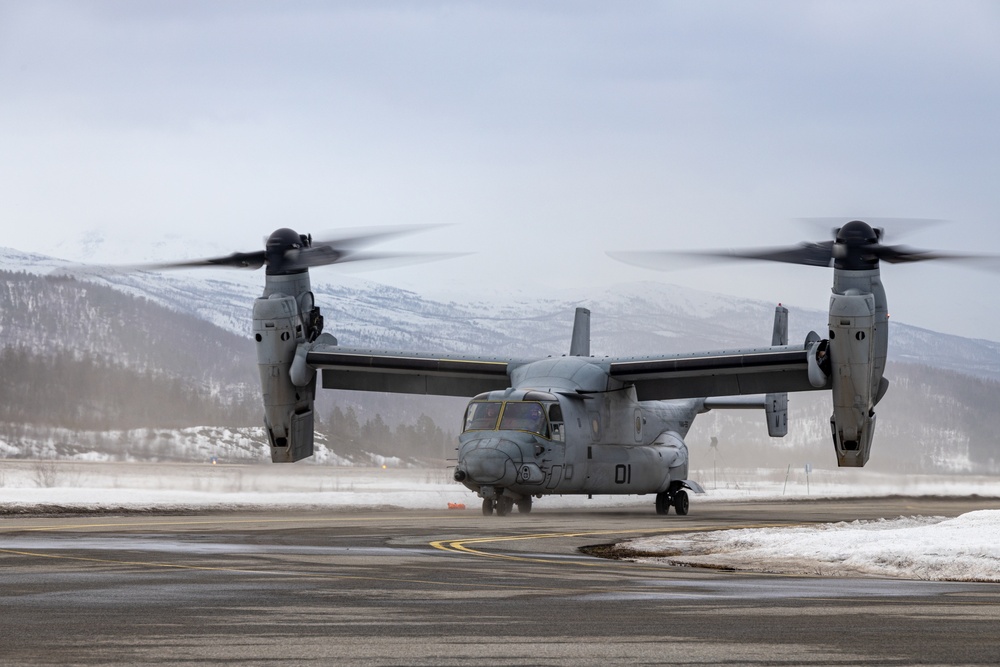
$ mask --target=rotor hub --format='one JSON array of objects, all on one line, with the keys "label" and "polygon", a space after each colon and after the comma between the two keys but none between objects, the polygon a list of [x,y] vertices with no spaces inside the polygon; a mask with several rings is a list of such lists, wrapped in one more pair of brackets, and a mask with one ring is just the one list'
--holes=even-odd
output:
[{"label": "rotor hub", "polygon": [[310,245],[308,237],[301,235],[289,228],[282,228],[274,231],[267,239],[265,248],[266,258],[266,274],[271,275],[280,275],[304,272],[305,268],[298,267],[288,268],[290,255],[297,253]]},{"label": "rotor hub", "polygon": [[852,246],[873,245],[879,242],[879,233],[867,223],[859,220],[855,220],[845,224],[837,230],[836,237],[836,242]]},{"label": "rotor hub", "polygon": [[879,232],[873,228],[867,223],[859,220],[855,220],[845,224],[837,230],[835,242],[832,249],[835,268],[849,270],[869,270],[878,268]]}]

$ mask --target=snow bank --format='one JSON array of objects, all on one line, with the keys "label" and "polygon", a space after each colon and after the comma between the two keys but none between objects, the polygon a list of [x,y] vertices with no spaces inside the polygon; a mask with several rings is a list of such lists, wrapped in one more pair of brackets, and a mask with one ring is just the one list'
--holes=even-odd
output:
[{"label": "snow bank", "polygon": [[740,529],[636,539],[619,545],[618,549],[668,555],[638,560],[760,572],[836,576],[856,574],[930,580],[1000,582],[1000,510],[984,510],[968,513],[952,519],[937,517],[902,517],[891,520],[862,521],[789,528]]},{"label": "snow bank", "polygon": [[[306,464],[282,465],[269,463],[232,465],[94,461],[0,460],[0,511],[26,512],[55,506],[82,511],[121,508],[137,510],[180,510],[289,507],[446,509],[449,503],[464,503],[468,509],[478,511],[481,501],[470,491],[451,479],[451,468],[423,469],[402,468],[398,459],[380,458],[369,468]],[[698,505],[709,503],[774,500],[802,498],[909,495],[960,496],[998,496],[1000,485],[995,477],[953,476],[896,476],[852,470],[837,474],[815,474],[811,487],[793,477],[785,484],[785,470],[732,471],[716,490],[708,479],[700,477],[709,492],[704,495],[690,494],[692,513],[698,513]],[[652,511],[654,496],[596,496],[590,499],[585,496],[547,496],[536,502],[538,508],[633,508],[639,511]]]},{"label": "snow bank", "polygon": [[802,469],[792,470],[764,468],[748,470],[727,468],[716,471],[709,469],[691,469],[690,478],[700,483],[707,491],[707,496],[691,496],[693,502],[701,502],[705,499],[733,501],[748,500],[784,500],[808,498],[816,499],[829,498],[901,496],[969,496],[1000,497],[1000,477],[987,475],[951,474],[910,474],[888,473],[856,468],[817,468],[807,475]]},{"label": "snow bank", "polygon": [[[447,510],[449,503],[464,504],[469,511],[480,511],[481,501],[473,492],[452,480],[450,468],[428,470],[399,468],[399,459],[383,458],[378,468],[338,467],[311,465],[231,465],[62,461],[0,461],[0,512],[17,513],[58,510],[77,511],[167,511],[289,508],[300,509],[373,509],[390,508]],[[589,499],[585,496],[556,496],[537,501],[549,508],[584,507],[652,507],[652,496],[623,496]]]}]

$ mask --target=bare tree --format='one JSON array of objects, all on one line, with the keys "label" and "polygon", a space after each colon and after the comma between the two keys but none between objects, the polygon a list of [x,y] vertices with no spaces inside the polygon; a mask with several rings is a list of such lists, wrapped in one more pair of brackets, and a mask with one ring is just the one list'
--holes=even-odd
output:
[{"label": "bare tree", "polygon": [[55,461],[49,460],[37,460],[32,465],[34,479],[37,486],[41,488],[50,488],[56,485],[59,475],[58,467]]}]

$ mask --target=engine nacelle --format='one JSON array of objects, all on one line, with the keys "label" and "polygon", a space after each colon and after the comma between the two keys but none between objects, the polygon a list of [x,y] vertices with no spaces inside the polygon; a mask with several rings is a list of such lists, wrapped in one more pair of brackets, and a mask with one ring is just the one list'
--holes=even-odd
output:
[{"label": "engine nacelle", "polygon": [[266,296],[256,299],[253,310],[254,330],[265,413],[265,421],[271,448],[272,462],[294,462],[312,455],[314,426],[313,405],[316,381],[314,373],[304,373],[298,369],[297,378],[304,385],[296,386],[292,380],[292,367],[298,347],[306,342],[298,299],[278,292],[264,292]]},{"label": "engine nacelle", "polygon": [[829,316],[829,341],[830,371],[833,405],[831,428],[839,466],[862,467],[868,461],[875,424],[874,406],[875,388],[880,386],[882,378],[874,378],[876,308],[874,296],[869,293],[850,293],[834,294],[831,298]]}]

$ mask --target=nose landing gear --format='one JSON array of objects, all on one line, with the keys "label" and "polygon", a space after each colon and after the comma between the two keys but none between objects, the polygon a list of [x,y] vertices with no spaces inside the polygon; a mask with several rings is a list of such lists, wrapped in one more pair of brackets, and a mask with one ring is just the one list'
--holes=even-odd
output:
[{"label": "nose landing gear", "polygon": [[483,499],[482,511],[485,516],[489,516],[496,512],[497,516],[506,516],[512,511],[514,504],[514,500],[508,496],[500,495]]},{"label": "nose landing gear", "polygon": [[530,513],[532,506],[532,496],[524,496],[516,500],[510,496],[499,494],[494,495],[483,499],[482,510],[484,516],[491,516],[495,511],[498,516],[505,516],[511,513],[512,509],[516,505],[519,513],[524,514]]}]

